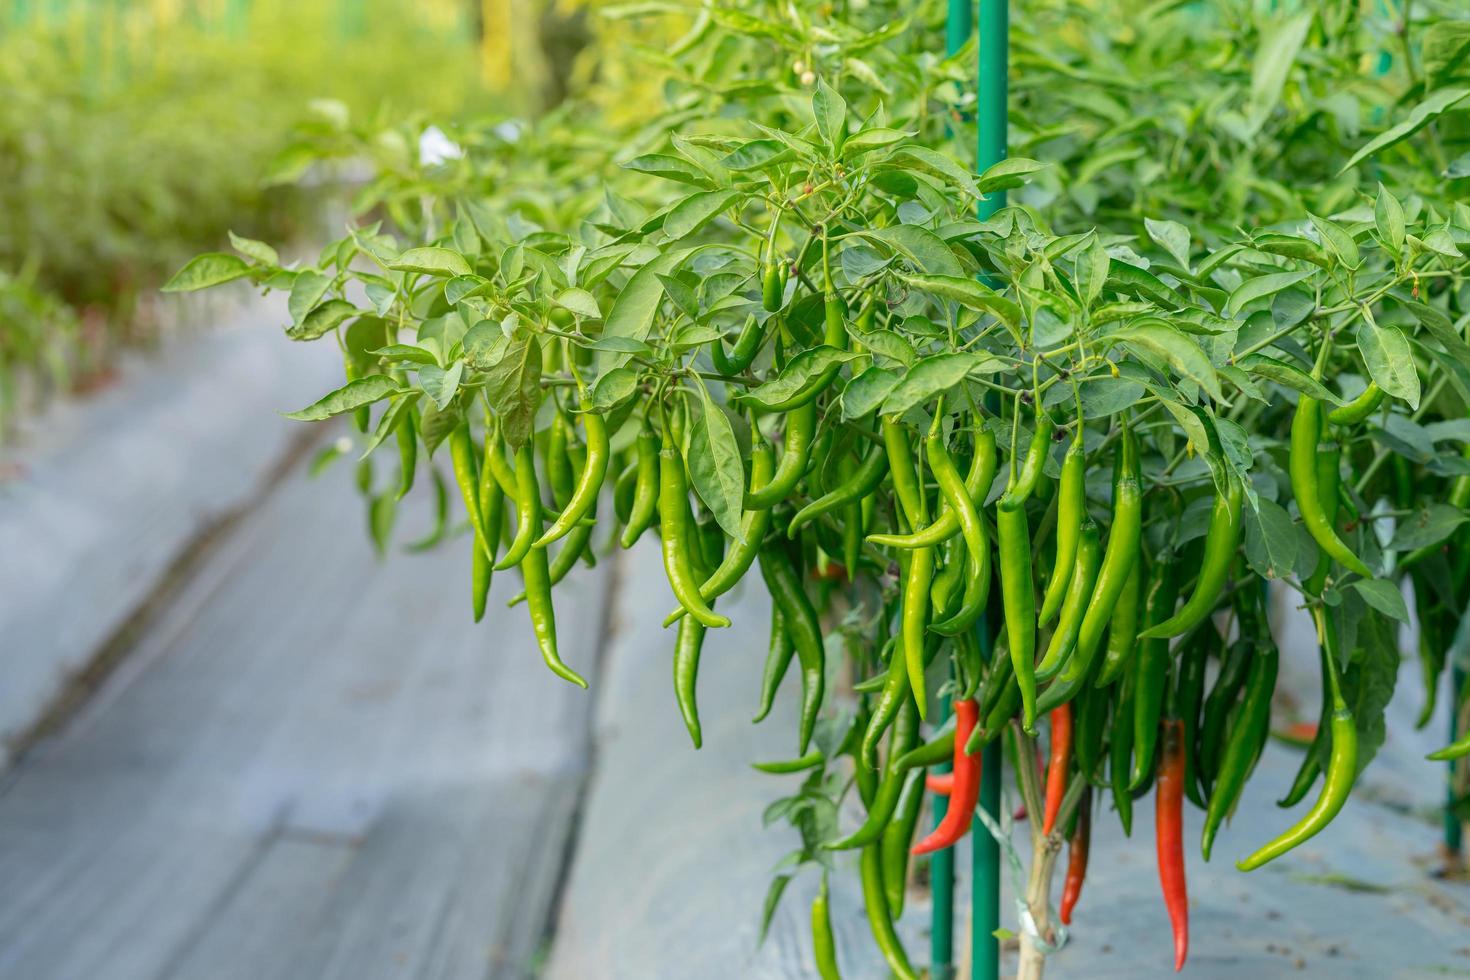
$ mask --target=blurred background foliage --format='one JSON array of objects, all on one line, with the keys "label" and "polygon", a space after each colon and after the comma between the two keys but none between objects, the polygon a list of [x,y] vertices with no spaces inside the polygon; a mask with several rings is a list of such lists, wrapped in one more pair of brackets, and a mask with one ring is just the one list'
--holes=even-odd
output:
[{"label": "blurred background foliage", "polygon": [[321,112],[395,115],[412,107],[446,114],[484,108],[496,94],[482,84],[478,40],[463,0],[5,0],[0,10],[0,193],[0,432],[19,402],[35,405],[50,393],[88,383],[104,371],[121,343],[150,339],[159,327],[152,297],[163,276],[185,256],[223,242],[228,229],[279,241],[316,235],[322,196],[313,189],[261,181],[294,136],[294,125],[310,102]]}]

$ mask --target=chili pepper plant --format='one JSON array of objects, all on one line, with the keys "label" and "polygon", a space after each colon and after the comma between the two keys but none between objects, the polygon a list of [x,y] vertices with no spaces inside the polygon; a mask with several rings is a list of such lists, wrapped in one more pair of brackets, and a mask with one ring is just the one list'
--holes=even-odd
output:
[{"label": "chili pepper plant", "polygon": [[[1410,595],[1419,616],[1427,720],[1470,579],[1470,422],[1466,70],[1470,25],[1447,4],[1406,5],[1396,21],[1332,3],[1274,15],[1244,0],[1209,5],[1049,2],[1016,10],[1012,157],[977,174],[970,148],[974,48],[936,57],[941,5],[874,2],[819,9],[749,0],[688,10],[689,33],[646,63],[663,77],[667,105],[631,117],[597,89],[533,124],[446,126],[463,152],[439,163],[382,169],[363,217],[308,266],[283,266],[258,242],[194,259],[170,286],[188,290],[240,278],[289,294],[289,337],[339,346],[346,383],[290,417],[314,422],[347,415],[361,433],[359,475],[376,541],[389,546],[397,500],[427,473],[437,486],[439,540],[463,506],[474,560],[467,614],[530,616],[546,666],[574,685],[587,683],[557,649],[557,589],[572,568],[647,539],[660,547],[670,589],[673,704],[699,747],[698,665],[708,632],[737,626],[770,641],[749,666],[751,713],[762,724],[789,673],[800,700],[789,759],[756,764],[794,785],[767,813],[790,820],[802,842],[772,882],[766,921],[794,874],[822,877],[811,918],[818,973],[838,975],[827,902],[830,875],[860,878],[873,939],[895,976],[920,975],[895,927],[918,862],[975,830],[982,746],[1004,741],[1033,842],[1020,972],[1037,977],[1057,927],[1050,908],[1052,869],[1070,845],[1060,918],[1090,928],[1082,897],[1091,826],[1154,797],[1158,871],[1178,969],[1188,957],[1187,863],[1224,849],[1245,873],[1281,857],[1329,826],[1382,741]],[[1294,784],[1283,788],[1280,837],[1232,837],[1226,825],[1269,735],[1278,670],[1265,584],[1310,612],[1320,648],[1322,717]],[[770,623],[732,622],[726,593],[756,578],[772,597]],[[524,609],[485,611],[496,575],[518,575]],[[917,831],[927,795],[948,794],[949,810],[931,834]],[[1206,813],[1198,858],[1180,828],[1186,803]],[[1004,191],[1011,204],[977,221],[976,201]]]}]

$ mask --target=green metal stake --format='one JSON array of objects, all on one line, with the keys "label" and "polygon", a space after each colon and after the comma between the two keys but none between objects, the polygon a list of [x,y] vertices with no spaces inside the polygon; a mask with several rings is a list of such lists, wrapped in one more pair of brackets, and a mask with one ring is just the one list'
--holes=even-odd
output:
[{"label": "green metal stake", "polygon": [[[979,0],[977,95],[977,172],[982,172],[1007,156],[1008,59],[1008,0]],[[1000,857],[998,844],[988,832],[972,833],[972,871],[973,893],[971,912],[972,949],[971,954],[971,980],[998,980],[1000,953],[996,932],[1000,925]],[[999,821],[1001,764],[1001,739],[996,739],[983,750],[980,806]],[[976,207],[979,219],[984,220],[1006,205],[1006,194],[1002,191],[990,194]],[[989,661],[990,646],[987,618],[980,620],[981,648]]]},{"label": "green metal stake", "polygon": [[[945,848],[932,854],[929,865],[931,888],[931,976],[936,980],[948,980],[954,975],[953,960],[954,890],[954,848]],[[951,55],[962,48],[969,38],[973,29],[972,0],[949,0],[946,25],[946,52]],[[934,819],[936,827],[943,819],[949,807],[948,797],[934,795]],[[940,698],[938,717],[941,721],[948,716],[951,707],[949,695]],[[934,767],[940,772],[948,772],[951,766]]]},{"label": "green metal stake", "polygon": [[[1456,810],[1455,773],[1457,762],[1453,759],[1447,763],[1447,792],[1443,818],[1444,847],[1447,857],[1458,857],[1462,849],[1462,825]],[[1453,744],[1458,739],[1458,724],[1462,691],[1465,683],[1465,672],[1457,666],[1452,669],[1451,695],[1452,699],[1449,714],[1449,736],[1446,744]]]}]

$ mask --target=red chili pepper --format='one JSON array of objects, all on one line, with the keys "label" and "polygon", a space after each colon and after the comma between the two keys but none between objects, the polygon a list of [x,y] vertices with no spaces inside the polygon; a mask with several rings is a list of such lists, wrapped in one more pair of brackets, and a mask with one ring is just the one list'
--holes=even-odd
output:
[{"label": "red chili pepper", "polygon": [[1069,860],[1060,907],[1060,919],[1065,924],[1070,924],[1073,910],[1080,896],[1086,875],[1090,846],[1090,817],[1092,793],[1090,787],[1083,791],[1078,810],[1075,829],[1069,844]]},{"label": "red chili pepper", "polygon": [[967,755],[964,748],[978,720],[978,704],[973,698],[955,702],[956,730],[950,804],[943,819],[934,831],[912,848],[912,853],[918,855],[948,847],[960,840],[970,828],[980,789],[981,754]]},{"label": "red chili pepper", "polygon": [[953,790],[954,778],[953,773],[943,773],[939,774],[926,774],[925,786],[927,790],[937,795],[944,796],[950,796]]},{"label": "red chili pepper", "polygon": [[1156,849],[1160,881],[1174,936],[1176,972],[1182,969],[1188,954],[1188,905],[1182,837],[1182,808],[1185,766],[1183,723],[1180,719],[1166,719],[1162,722],[1163,750],[1159,759],[1156,776]]},{"label": "red chili pepper", "polygon": [[1071,705],[1067,702],[1049,713],[1051,731],[1050,754],[1047,772],[1043,826],[1043,835],[1050,835],[1053,830],[1066,788],[1068,770],[1071,759],[1073,726]]},{"label": "red chili pepper", "polygon": [[1013,820],[1019,822],[1027,820],[1028,814],[1025,804],[1022,803],[1017,805],[1013,813]]}]

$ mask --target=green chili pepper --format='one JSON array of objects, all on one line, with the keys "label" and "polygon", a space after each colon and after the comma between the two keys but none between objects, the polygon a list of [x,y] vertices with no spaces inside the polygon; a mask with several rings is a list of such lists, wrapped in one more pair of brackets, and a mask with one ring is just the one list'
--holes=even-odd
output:
[{"label": "green chili pepper", "polygon": [[[536,478],[532,445],[528,442],[517,451],[515,473],[517,484],[516,504],[517,516],[516,533],[505,555],[491,567],[498,571],[520,564],[532,547],[534,536],[539,534],[542,521],[542,505],[539,486]],[[528,487],[535,488],[535,497],[528,497],[526,491]],[[476,528],[477,535],[483,540],[484,528]],[[532,590],[527,582],[527,594]],[[460,468],[456,464],[456,477]],[[462,492],[465,484],[461,481]]]},{"label": "green chili pepper", "polygon": [[[492,566],[504,521],[504,495],[491,474],[491,468],[488,462],[480,467],[478,486],[478,498],[482,520],[487,536],[484,549],[477,543],[472,544],[472,609],[475,623],[483,619],[492,580]],[[487,431],[484,449],[486,457],[497,451],[497,443],[491,432]]]},{"label": "green chili pepper", "polygon": [[594,508],[607,471],[609,456],[609,439],[604,418],[591,410],[591,399],[584,391],[581,397],[582,417],[587,440],[586,460],[569,501],[564,504],[557,502],[563,508],[561,514],[553,524],[532,546],[542,548],[569,533],[576,524]]},{"label": "green chili pepper", "polygon": [[1016,717],[1017,710],[1022,706],[1021,690],[1014,674],[1011,674],[998,699],[986,715],[983,721],[972,734],[965,747],[968,754],[973,754],[1002,734],[1009,722]]},{"label": "green chili pepper", "polygon": [[1241,512],[1244,485],[1234,474],[1226,473],[1226,492],[1217,494],[1205,540],[1199,575],[1194,591],[1182,607],[1170,618],[1140,635],[1142,639],[1177,636],[1193,628],[1212,613],[1224,589],[1229,570],[1238,550],[1242,531]]},{"label": "green chili pepper", "polygon": [[1052,576],[1043,598],[1038,616],[1039,624],[1043,625],[1061,610],[1074,569],[1077,549],[1083,522],[1087,515],[1085,486],[1086,460],[1081,424],[1063,460],[1057,498],[1056,551]]},{"label": "green chili pepper", "polygon": [[1075,698],[1073,751],[1079,772],[1090,782],[1097,774],[1100,762],[1100,755],[1108,714],[1108,691],[1087,686]]},{"label": "green chili pepper", "polygon": [[1221,824],[1236,806],[1248,776],[1269,733],[1270,705],[1277,677],[1279,658],[1274,644],[1268,644],[1263,648],[1257,648],[1251,658],[1245,696],[1233,726],[1227,736],[1220,762],[1219,774],[1211,793],[1202,835],[1201,847],[1205,861],[1210,859],[1214,839]]},{"label": "green chili pepper", "polygon": [[482,464],[486,466],[505,497],[514,500],[518,493],[516,477],[501,448],[502,444],[498,422],[487,421],[487,430],[486,445],[490,448],[485,454]]},{"label": "green chili pepper", "polygon": [[[1316,399],[1301,394],[1292,422],[1290,442],[1289,471],[1293,492],[1306,529],[1325,553],[1351,571],[1365,578],[1372,578],[1372,571],[1348,547],[1337,534],[1333,521],[1324,510],[1318,491],[1317,454],[1321,428],[1321,405]],[[1314,370],[1314,377],[1321,374]]]},{"label": "green chili pepper", "polygon": [[786,499],[793,491],[806,470],[816,426],[816,409],[814,404],[808,403],[787,414],[783,449],[775,472],[770,481],[758,488],[753,487],[746,493],[744,502],[745,508],[760,509],[769,508]]},{"label": "green chili pepper", "polygon": [[[743,541],[735,541],[715,571],[705,578],[698,591],[701,597],[708,602],[727,592],[739,583],[754,561],[769,527],[771,516],[769,510],[746,510],[742,517]],[[773,467],[773,458],[769,447],[763,444],[755,447],[752,452],[751,485],[762,482],[769,478]],[[663,625],[667,626],[684,617],[686,611],[682,607],[665,617]]]},{"label": "green chili pepper", "polygon": [[813,900],[811,908],[811,923],[813,938],[814,960],[820,980],[840,980],[836,954],[836,944],[830,917],[828,876],[824,871],[817,895]]},{"label": "green chili pepper", "polygon": [[696,685],[699,660],[707,628],[692,616],[686,618],[680,623],[676,640],[673,666],[676,701],[695,749],[699,749],[702,744],[702,731],[699,719],[696,695]]},{"label": "green chili pepper", "polygon": [[1253,870],[1289,851],[1317,834],[1331,822],[1346,802],[1357,774],[1357,733],[1355,719],[1342,694],[1337,674],[1334,638],[1321,606],[1316,606],[1313,610],[1322,644],[1326,652],[1324,660],[1332,696],[1333,711],[1330,724],[1331,746],[1322,792],[1315,804],[1296,824],[1242,861],[1236,863],[1241,871]]},{"label": "green chili pepper", "polygon": [[1141,537],[1142,497],[1140,486],[1140,470],[1136,443],[1125,421],[1116,460],[1113,484],[1113,518],[1105,551],[1093,591],[1078,631],[1075,652],[1064,673],[1064,679],[1074,679],[1087,673],[1118,600],[1125,588],[1139,557]]},{"label": "green chili pepper", "polygon": [[882,449],[870,453],[850,476],[828,492],[799,510],[790,522],[787,532],[789,538],[794,539],[799,531],[808,524],[825,514],[832,512],[859,501],[877,488],[888,471],[887,454]]},{"label": "green chili pepper", "polygon": [[[894,644],[888,664],[888,676],[874,709],[861,741],[860,760],[865,767],[872,768],[876,763],[878,743],[887,727],[894,719],[901,706],[910,699],[910,682],[900,635],[899,641]],[[926,663],[934,648],[929,647],[925,652]]]},{"label": "green chili pepper", "polygon": [[1042,660],[1037,664],[1035,672],[1038,680],[1048,680],[1060,672],[1075,649],[1076,638],[1097,580],[1102,553],[1101,539],[1096,524],[1089,518],[1080,529],[1080,539],[1073,549],[1075,570],[1068,576],[1069,584],[1059,619]]},{"label": "green chili pepper", "polygon": [[1182,642],[1179,649],[1179,660],[1173,697],[1174,710],[1171,714],[1182,722],[1184,737],[1184,791],[1192,803],[1203,809],[1206,805],[1199,789],[1200,777],[1198,738],[1206,672],[1209,659],[1217,652],[1220,645],[1220,635],[1212,622],[1206,622]]},{"label": "green chili pepper", "polygon": [[416,411],[411,404],[400,416],[395,428],[395,433],[400,459],[400,481],[396,498],[402,500],[412,488],[415,479],[417,459]]},{"label": "green chili pepper", "polygon": [[[1036,490],[1042,478],[1044,465],[1049,454],[1053,424],[1049,416],[1038,405],[1035,414],[1035,428],[1023,463],[1018,472],[1016,461],[1012,459],[1011,464],[1012,476],[1005,492],[998,504],[1001,508],[1016,509],[1022,506]],[[1019,412],[1012,422],[1019,425]]]},{"label": "green chili pepper", "polygon": [[1035,599],[1030,550],[1029,526],[1023,506],[1010,507],[998,506],[996,519],[1003,607],[1011,662],[1021,695],[1023,708],[1023,727],[1029,732],[1034,731],[1036,715],[1035,645],[1036,641]]},{"label": "green chili pepper", "polygon": [[[1152,778],[1159,727],[1170,664],[1169,641],[1161,637],[1139,641],[1136,656],[1137,669],[1134,675],[1134,705],[1133,766],[1129,789],[1136,791]],[[1177,595],[1173,553],[1165,552],[1154,569],[1145,603],[1145,625],[1163,621],[1174,606]]]},{"label": "green chili pepper", "polygon": [[1121,676],[1124,669],[1131,662],[1137,641],[1141,587],[1144,580],[1142,570],[1143,564],[1141,560],[1136,562],[1128,580],[1118,598],[1109,626],[1108,640],[1104,652],[1104,659],[1096,681],[1097,686],[1102,687],[1112,683]]},{"label": "green chili pepper", "polygon": [[910,690],[920,718],[927,718],[927,707],[924,675],[925,657],[925,634],[928,623],[930,592],[934,562],[934,548],[923,548],[912,551],[904,579],[901,618],[901,647],[908,676]]},{"label": "green chili pepper", "polygon": [[822,843],[822,847],[829,850],[841,850],[865,846],[878,840],[884,830],[889,824],[898,806],[906,772],[898,766],[898,760],[908,753],[917,739],[918,729],[918,715],[913,701],[909,700],[900,708],[893,728],[888,759],[882,780],[868,809],[867,818],[859,828],[845,837]]},{"label": "green chili pepper", "polygon": [[[900,918],[904,906],[911,846],[922,809],[925,792],[923,771],[908,774],[894,817],[883,832],[879,846],[883,887],[891,918]],[[952,742],[949,750],[952,756]]]},{"label": "green chili pepper", "polygon": [[822,634],[815,610],[801,584],[800,578],[783,546],[762,548],[759,563],[762,575],[774,601],[781,610],[782,620],[793,641],[802,672],[802,697],[799,731],[799,752],[804,753],[808,747],[823,698],[824,674],[824,651]]},{"label": "green chili pepper", "polygon": [[860,873],[866,910],[871,930],[876,943],[890,970],[901,980],[918,980],[918,976],[911,964],[893,924],[885,890],[884,873],[879,844],[871,844],[863,849],[860,861]]},{"label": "green chili pepper", "polygon": [[[995,435],[978,424],[975,428],[975,452],[964,482],[965,491],[977,509],[981,506],[995,476],[997,463]],[[960,516],[947,505],[945,511],[928,526],[908,534],[875,534],[867,536],[870,543],[902,549],[936,546],[960,532]]]},{"label": "green chili pepper", "polygon": [[558,676],[583,688],[587,688],[587,682],[576,672],[562,662],[557,647],[556,632],[546,549],[531,548],[528,543],[541,529],[540,489],[537,480],[531,447],[529,442],[518,451],[516,470],[520,527],[516,539],[526,541],[519,564],[523,576],[532,626],[545,663]]},{"label": "green chili pepper", "polygon": [[792,774],[809,770],[818,767],[826,762],[826,756],[820,749],[812,748],[806,753],[794,759],[752,763],[752,767],[758,771],[770,774]]},{"label": "green chili pepper", "polygon": [[1116,690],[1112,724],[1109,729],[1109,777],[1114,805],[1126,836],[1131,836],[1132,806],[1133,796],[1129,786],[1131,778],[1131,762],[1135,730],[1133,722],[1135,710],[1135,678],[1138,664],[1131,659],[1125,662]]},{"label": "green chili pepper", "polygon": [[1374,381],[1370,381],[1362,393],[1351,401],[1328,412],[1326,418],[1328,423],[1340,426],[1355,424],[1364,420],[1377,409],[1385,397],[1385,393]]},{"label": "green chili pepper", "polygon": [[926,523],[927,510],[920,486],[907,431],[898,423],[890,419],[883,419],[881,426],[890,477],[902,511],[911,527],[920,528]]},{"label": "green chili pepper", "polygon": [[660,451],[659,502],[660,528],[665,571],[675,597],[688,613],[707,627],[718,628],[729,626],[729,619],[715,613],[700,594],[699,579],[694,571],[691,548],[697,544],[690,540],[687,479],[682,458],[674,445],[672,436],[666,430],[663,447]]},{"label": "green chili pepper", "polygon": [[769,646],[763,673],[761,696],[758,713],[753,719],[753,723],[759,723],[769,714],[781,682],[795,654],[795,647],[783,621],[779,606],[773,603]]},{"label": "green chili pepper", "polygon": [[895,761],[899,771],[903,771],[951,762],[953,758],[955,731],[951,728],[941,734],[937,735],[928,742],[906,752]]},{"label": "green chili pepper", "polygon": [[[962,531],[967,550],[965,592],[960,609],[952,616],[931,625],[931,629],[944,635],[967,633],[983,613],[988,599],[991,576],[990,548],[986,523],[977,509],[974,498],[988,490],[988,485],[982,489],[972,490],[970,483],[962,480],[939,435],[926,438],[927,455],[943,496]],[[977,448],[970,475],[976,485],[988,478],[993,479],[995,464],[993,435],[988,439],[989,452],[985,451],[986,440],[977,436]]]},{"label": "green chili pepper", "polygon": [[772,313],[779,311],[783,304],[783,292],[781,276],[781,263],[773,259],[768,261],[762,275],[762,305],[765,310]]},{"label": "green chili pepper", "polygon": [[559,509],[565,508],[571,497],[575,484],[575,474],[570,452],[572,426],[566,415],[558,407],[551,428],[547,433],[544,444],[544,467],[547,483],[551,489],[553,505]]},{"label": "green chili pepper", "polygon": [[631,516],[634,497],[637,487],[638,466],[635,464],[624,466],[619,473],[614,485],[614,516],[620,526],[626,526]]},{"label": "green chili pepper", "polygon": [[659,491],[660,449],[659,438],[646,426],[638,435],[636,443],[637,477],[632,509],[620,541],[622,548],[631,548],[656,517]]},{"label": "green chili pepper", "polygon": [[473,529],[476,543],[489,557],[490,551],[479,499],[479,468],[468,425],[462,424],[453,430],[450,436],[451,459],[457,484]]},{"label": "green chili pepper", "polygon": [[729,354],[726,354],[722,337],[711,340],[710,349],[711,358],[718,372],[724,375],[731,376],[739,374],[747,369],[758,354],[766,339],[766,329],[753,313],[745,321]]},{"label": "green chili pepper", "polygon": [[1206,791],[1211,792],[1219,773],[1222,752],[1226,739],[1226,724],[1248,677],[1254,657],[1254,641],[1242,639],[1232,644],[1223,660],[1214,684],[1205,700],[1199,740],[1200,776]]}]

